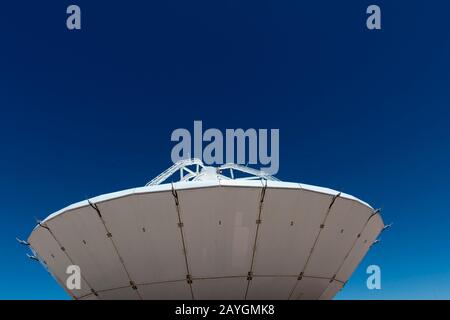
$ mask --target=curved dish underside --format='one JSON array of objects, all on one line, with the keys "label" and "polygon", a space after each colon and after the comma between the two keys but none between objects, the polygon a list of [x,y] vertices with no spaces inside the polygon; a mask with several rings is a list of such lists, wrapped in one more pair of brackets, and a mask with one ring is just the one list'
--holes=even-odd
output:
[{"label": "curved dish underside", "polygon": [[[361,261],[384,226],[381,216],[367,204],[349,195],[332,190],[302,184],[273,181],[218,180],[182,182],[131,189],[98,197],[72,205],[50,216],[34,229],[28,240],[32,249],[54,277],[74,299],[331,299],[343,286]],[[65,285],[67,277],[66,270],[69,265],[78,265],[81,270],[81,290],[68,290]]]}]

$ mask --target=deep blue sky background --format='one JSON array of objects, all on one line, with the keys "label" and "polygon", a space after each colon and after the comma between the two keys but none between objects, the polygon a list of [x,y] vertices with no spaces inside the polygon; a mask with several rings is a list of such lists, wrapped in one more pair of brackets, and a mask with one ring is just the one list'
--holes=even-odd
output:
[{"label": "deep blue sky background", "polygon": [[[15,236],[27,238],[35,223],[33,216],[41,218],[71,203],[96,195],[142,185],[170,165],[171,133],[176,127],[192,128],[194,120],[202,120],[206,128],[280,128],[280,179],[331,187],[352,194],[382,209],[385,223],[394,222],[394,227],[382,235],[380,244],[373,247],[338,298],[408,298],[450,298],[450,187],[450,33],[448,1],[260,1],[46,1],[5,1],[0,8],[0,213],[3,224],[0,234],[0,298],[63,299],[69,298],[40,265],[26,258],[26,249],[15,242]],[[66,7],[73,2],[82,8],[82,31],[70,32],[65,27]],[[375,32],[365,29],[366,9],[369,4],[381,5],[383,30]],[[365,270],[372,263],[382,267],[382,291],[368,291]]]}]

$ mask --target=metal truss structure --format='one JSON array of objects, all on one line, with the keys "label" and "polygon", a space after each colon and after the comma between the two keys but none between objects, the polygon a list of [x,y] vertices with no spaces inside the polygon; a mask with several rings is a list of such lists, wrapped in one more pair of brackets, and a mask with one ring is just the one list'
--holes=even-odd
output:
[{"label": "metal truss structure", "polygon": [[229,180],[260,180],[279,181],[279,179],[267,174],[263,171],[232,163],[228,163],[218,167],[205,166],[201,160],[194,158],[192,159],[186,159],[177,162],[146,184],[146,186],[151,186],[160,184],[167,180],[178,172],[179,174],[179,181],[188,181],[209,180],[213,178]]}]

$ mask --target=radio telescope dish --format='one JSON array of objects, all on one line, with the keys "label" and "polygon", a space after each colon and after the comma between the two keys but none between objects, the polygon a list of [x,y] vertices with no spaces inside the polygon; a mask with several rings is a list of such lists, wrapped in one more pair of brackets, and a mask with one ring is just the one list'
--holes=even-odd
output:
[{"label": "radio telescope dish", "polygon": [[[217,168],[205,166],[200,160],[192,159],[178,162],[151,181],[146,186],[103,195],[73,204],[49,216],[35,227],[28,239],[28,243],[36,258],[41,262],[73,299],[331,299],[345,284],[385,225],[378,211],[353,196],[330,189],[297,183],[283,182],[263,172],[234,164],[227,164]],[[81,289],[66,288],[67,267],[75,264],[81,269]],[[163,183],[179,174],[179,182]]]}]

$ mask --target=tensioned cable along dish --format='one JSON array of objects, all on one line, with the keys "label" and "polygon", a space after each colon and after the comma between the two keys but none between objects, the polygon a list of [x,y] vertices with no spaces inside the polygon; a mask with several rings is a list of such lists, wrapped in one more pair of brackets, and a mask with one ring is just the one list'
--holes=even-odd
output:
[{"label": "tensioned cable along dish", "polygon": [[[27,242],[36,259],[40,261],[73,299],[331,299],[346,283],[384,227],[379,211],[353,196],[330,189],[297,183],[284,182],[257,170],[234,164],[226,164],[218,168],[206,166],[197,158],[178,162],[151,181],[146,186],[103,195],[73,204],[49,216],[35,227]],[[75,264],[81,269],[81,289],[66,288],[67,267]],[[179,182],[163,183],[179,175]]]}]

